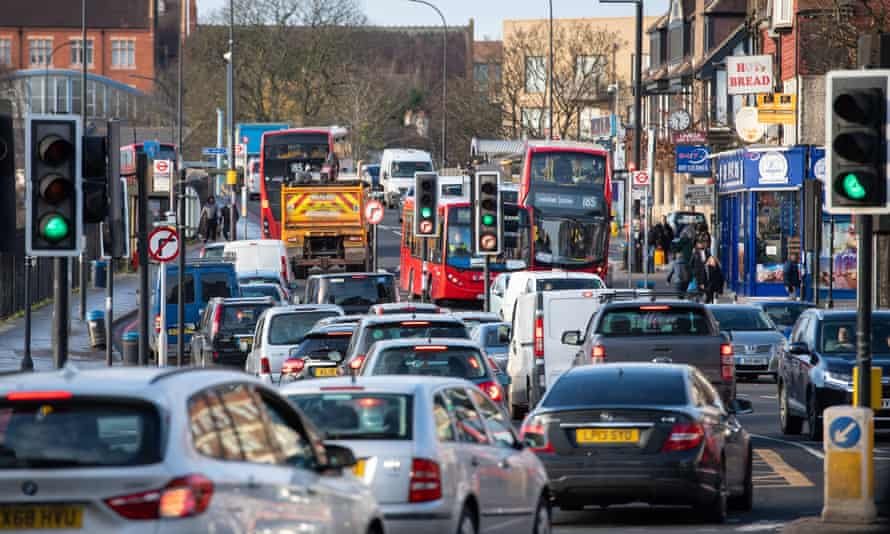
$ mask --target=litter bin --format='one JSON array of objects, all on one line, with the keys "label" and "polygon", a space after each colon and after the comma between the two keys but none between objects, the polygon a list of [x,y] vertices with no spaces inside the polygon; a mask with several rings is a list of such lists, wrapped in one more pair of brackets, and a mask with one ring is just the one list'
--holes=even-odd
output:
[{"label": "litter bin", "polygon": [[131,366],[136,366],[139,362],[139,333],[135,331],[128,331],[122,335],[122,357],[124,365]]},{"label": "litter bin", "polygon": [[96,260],[92,262],[92,274],[93,288],[98,289],[105,288],[107,281],[107,262],[102,260]]},{"label": "litter bin", "polygon": [[96,348],[105,348],[106,342],[106,333],[104,312],[98,310],[93,310],[88,313],[87,318],[89,335],[91,347]]}]

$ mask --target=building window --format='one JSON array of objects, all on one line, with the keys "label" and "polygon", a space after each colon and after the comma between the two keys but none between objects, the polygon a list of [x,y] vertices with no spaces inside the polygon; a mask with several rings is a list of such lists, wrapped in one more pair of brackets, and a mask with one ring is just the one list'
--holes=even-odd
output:
[{"label": "building window", "polygon": [[522,128],[524,135],[532,137],[543,137],[548,129],[548,122],[546,109],[542,108],[523,108],[521,111],[521,116]]},{"label": "building window", "polygon": [[594,93],[599,93],[602,89],[601,84],[602,84],[607,65],[607,60],[605,56],[599,55],[580,55],[575,57],[575,71],[576,83],[582,86],[587,92]]},{"label": "building window", "polygon": [[525,60],[525,87],[526,93],[541,93],[545,91],[546,87],[546,62],[544,56],[527,56]]},{"label": "building window", "polygon": [[[83,65],[83,57],[82,40],[71,40],[70,46],[71,54],[71,65]],[[92,39],[88,39],[86,43],[86,56],[88,65],[94,65],[94,43]]]},{"label": "building window", "polygon": [[50,39],[29,39],[30,65],[33,66],[46,66],[50,65],[52,50],[52,45],[53,41]]},{"label": "building window", "polygon": [[650,36],[650,53],[653,59],[652,62],[652,66],[655,67],[659,66],[661,62],[661,43],[660,32],[653,32]]},{"label": "building window", "polygon": [[11,39],[6,38],[2,38],[0,41],[0,65],[12,65],[11,54]]},{"label": "building window", "polygon": [[800,236],[799,219],[795,214],[799,213],[799,200],[797,192],[785,191],[763,191],[757,193],[756,212],[757,229],[756,240],[757,248],[756,255],[757,281],[762,283],[767,282],[782,282],[783,265],[792,254],[800,259]]},{"label": "building window", "polygon": [[116,39],[111,41],[112,47],[112,67],[117,68],[131,68],[135,67],[135,41],[127,39]]},{"label": "building window", "polygon": [[488,91],[489,78],[488,63],[474,63],[474,79],[477,89],[481,91]]}]

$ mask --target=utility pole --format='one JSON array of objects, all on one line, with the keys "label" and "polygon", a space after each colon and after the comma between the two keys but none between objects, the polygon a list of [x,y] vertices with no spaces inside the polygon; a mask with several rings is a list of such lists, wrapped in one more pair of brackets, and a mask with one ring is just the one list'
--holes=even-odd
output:
[{"label": "utility pole", "polygon": [[[227,136],[228,158],[228,169],[235,170],[234,160],[235,154],[234,121],[235,106],[234,97],[234,0],[229,0],[229,33],[227,67]],[[230,189],[229,218],[229,237],[235,240],[236,225],[235,221],[237,196],[236,192],[237,186],[229,181],[228,185]]]},{"label": "utility pole", "polygon": [[[87,107],[86,105],[88,60],[87,53],[87,27],[86,23],[87,11],[87,0],[81,0],[82,6],[82,36],[80,50],[80,57],[82,66],[81,77],[81,120],[83,127],[83,131],[87,133]],[[84,246],[80,258],[80,273],[79,271],[80,298],[79,319],[84,322],[86,315],[86,293],[87,277],[86,273],[87,265],[87,254],[88,248]],[[87,231],[82,238],[86,239]]]},{"label": "utility pole", "polygon": [[553,29],[553,1],[549,0],[549,48],[548,71],[548,139],[553,140],[553,103],[554,59]]},{"label": "utility pole", "polygon": [[148,364],[149,348],[148,338],[149,334],[149,309],[150,305],[149,282],[148,235],[148,156],[143,152],[136,155],[137,186],[138,190],[137,205],[137,242],[139,275],[138,316],[139,344],[139,365],[144,366]]},{"label": "utility pole", "polygon": [[[178,130],[177,141],[179,160],[177,167],[180,171],[176,191],[178,195],[177,222],[177,232],[182,244],[185,238],[185,205],[186,171],[183,167],[183,68],[185,48],[186,18],[185,14],[188,9],[186,0],[181,2],[179,44],[177,57],[178,65],[177,125]],[[186,250],[183,245],[178,258],[177,299],[177,318],[178,322],[177,341],[177,366],[183,366],[184,350],[184,278]]]}]

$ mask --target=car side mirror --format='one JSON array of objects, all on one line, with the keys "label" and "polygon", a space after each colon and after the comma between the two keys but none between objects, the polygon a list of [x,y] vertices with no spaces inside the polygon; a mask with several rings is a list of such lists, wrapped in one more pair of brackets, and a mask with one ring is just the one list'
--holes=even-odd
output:
[{"label": "car side mirror", "polygon": [[809,355],[810,351],[808,345],[803,342],[794,342],[789,345],[788,353],[795,355]]},{"label": "car side mirror", "polygon": [[562,333],[561,342],[566,345],[581,346],[581,335],[580,331],[575,330],[573,331],[566,331]]},{"label": "car side mirror", "polygon": [[502,373],[498,375],[498,381],[500,385],[505,387],[510,385],[511,383],[511,377],[504,373]]},{"label": "car side mirror", "polygon": [[754,412],[753,407],[753,403],[749,399],[739,398],[735,398],[731,403],[729,412],[738,415],[745,415],[750,414]]},{"label": "car side mirror", "polygon": [[354,466],[357,462],[353,452],[350,448],[338,445],[325,443],[324,447],[327,460],[325,465],[319,466],[323,470],[342,470]]},{"label": "car side mirror", "polygon": [[502,298],[504,293],[503,290],[497,287],[493,288],[492,292],[494,295]]},{"label": "car side mirror", "polygon": [[[721,330],[720,332],[723,337],[730,341],[732,341],[732,335],[731,331]],[[719,322],[718,324],[718,329],[719,327]]]}]

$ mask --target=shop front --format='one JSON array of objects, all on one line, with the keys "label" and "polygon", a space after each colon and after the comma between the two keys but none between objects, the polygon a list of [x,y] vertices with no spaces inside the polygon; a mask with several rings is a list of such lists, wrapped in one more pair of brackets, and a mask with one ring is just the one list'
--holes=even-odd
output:
[{"label": "shop front", "polygon": [[718,255],[723,267],[728,289],[740,296],[757,297],[787,297],[784,285],[784,265],[790,259],[802,264],[803,213],[802,206],[802,187],[804,178],[809,175],[807,146],[780,147],[741,148],[716,155],[716,177],[719,202]]}]

